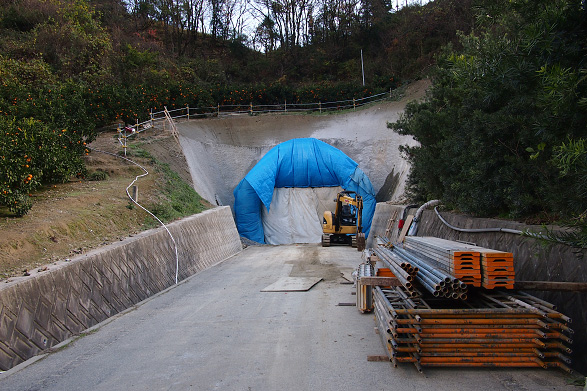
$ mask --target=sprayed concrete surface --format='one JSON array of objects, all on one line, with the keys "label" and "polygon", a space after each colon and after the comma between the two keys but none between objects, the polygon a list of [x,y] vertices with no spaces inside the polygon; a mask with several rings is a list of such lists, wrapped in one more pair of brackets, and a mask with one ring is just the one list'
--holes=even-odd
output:
[{"label": "sprayed concrete surface", "polygon": [[[576,388],[565,385],[564,375],[560,371],[536,369],[426,369],[422,375],[409,363],[394,369],[389,362],[367,362],[367,356],[384,354],[379,337],[375,333],[373,315],[359,313],[355,307],[337,305],[355,301],[352,285],[341,284],[340,273],[355,267],[361,262],[361,254],[349,247],[322,248],[318,245],[251,246],[237,255],[192,277],[175,287],[98,326],[95,330],[26,367],[18,367],[0,376],[0,389],[5,390],[154,390],[398,390],[572,390]],[[260,292],[263,288],[286,276],[305,277],[323,277],[322,281],[306,292]]]},{"label": "sprayed concrete surface", "polygon": [[428,81],[420,81],[409,87],[403,99],[398,101],[386,102],[367,108],[340,114],[307,115],[301,114],[288,114],[249,116],[243,115],[194,120],[177,124],[181,143],[193,180],[194,188],[206,199],[214,204],[233,205],[234,201],[232,191],[249,170],[274,146],[289,139],[311,137],[319,139],[339,149],[356,162],[368,176],[378,194],[378,201],[400,201],[403,197],[405,180],[408,173],[408,163],[399,155],[398,146],[404,144],[414,145],[414,140],[408,136],[401,136],[387,128],[387,122],[396,122],[408,101],[423,98]]}]

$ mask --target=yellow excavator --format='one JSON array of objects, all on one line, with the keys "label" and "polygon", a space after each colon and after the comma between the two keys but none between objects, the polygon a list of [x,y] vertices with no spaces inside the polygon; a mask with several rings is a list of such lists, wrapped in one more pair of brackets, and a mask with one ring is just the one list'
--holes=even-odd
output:
[{"label": "yellow excavator", "polygon": [[362,197],[355,192],[351,191],[343,191],[338,193],[337,197],[334,201],[336,202],[335,212],[328,211],[324,212],[323,219],[323,224],[322,247],[328,247],[332,244],[336,244],[351,245],[361,251],[365,248],[365,236],[362,230],[362,214],[363,204]]}]

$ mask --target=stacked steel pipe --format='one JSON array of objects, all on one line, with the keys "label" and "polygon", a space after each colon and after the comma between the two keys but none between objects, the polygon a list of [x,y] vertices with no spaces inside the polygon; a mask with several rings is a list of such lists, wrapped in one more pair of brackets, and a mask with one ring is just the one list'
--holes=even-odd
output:
[{"label": "stacked steel pipe", "polygon": [[495,250],[433,237],[417,237],[411,236],[405,238],[404,247],[428,257],[438,264],[437,266],[448,272],[452,273],[458,278],[470,285],[477,287],[482,286],[487,289],[502,288],[513,289],[515,277],[512,253]]},{"label": "stacked steel pipe", "polygon": [[[373,251],[378,259],[396,275],[403,286],[389,289],[373,288],[372,295],[378,330],[390,359],[396,366],[400,362],[411,362],[421,371],[423,366],[479,366],[502,367],[558,367],[572,373],[568,367],[572,330],[568,325],[572,320],[557,311],[554,305],[523,292],[489,291],[495,288],[514,288],[513,254],[436,238],[406,236],[403,247],[391,245],[386,238],[379,238],[380,245]],[[431,295],[422,295],[415,286],[418,281]],[[467,285],[484,286],[467,294]]]},{"label": "stacked steel pipe", "polygon": [[374,304],[378,330],[389,357],[396,367],[398,362],[411,362],[421,371],[423,366],[476,366],[499,367],[558,367],[570,372],[568,355],[572,351],[566,346],[573,341],[568,335],[574,332],[567,326],[571,319],[558,312],[553,305],[525,293],[473,292],[467,301],[430,298],[410,298],[402,287],[394,289],[383,289],[376,287],[373,291]]},{"label": "stacked steel pipe", "polygon": [[399,258],[397,254],[384,247],[377,247],[373,249],[375,254],[384,265],[388,267],[393,274],[401,283],[406,290],[406,293],[411,297],[415,297],[419,295],[419,291],[415,287],[413,283],[416,278],[419,271],[418,269],[413,267]]},{"label": "stacked steel pipe", "polygon": [[410,236],[405,238],[404,247],[427,257],[434,261],[438,267],[451,274],[468,285],[476,287],[481,287],[481,280],[480,255],[479,251],[472,250],[470,246],[460,243],[432,237],[420,237]]},{"label": "stacked steel pipe", "polygon": [[467,285],[450,274],[445,272],[440,269],[433,266],[422,255],[410,252],[387,244],[387,247],[379,247],[374,250],[376,255],[393,271],[399,267],[411,276],[410,285],[405,287],[409,290],[415,289],[411,283],[413,280],[417,280],[422,286],[436,297],[443,297],[457,299],[466,299],[467,295]]},{"label": "stacked steel pipe", "polygon": [[[399,334],[404,332],[405,327],[400,328],[396,320],[397,318],[391,310],[401,309],[404,310],[418,306],[414,301],[410,302],[403,297],[407,296],[405,291],[402,295],[402,287],[385,290],[380,287],[375,287],[373,293],[375,316],[378,332],[389,358],[396,368],[399,362],[412,362],[421,373],[422,371],[418,353],[422,351],[417,345],[417,341],[422,339],[416,333],[420,330],[413,327],[414,334],[413,338],[405,338]],[[416,320],[413,316],[408,315],[409,319]]]},{"label": "stacked steel pipe", "polygon": [[[368,285],[364,285],[356,282],[355,284],[357,289],[356,296],[356,305],[359,311],[363,313],[371,311],[373,307],[372,294],[372,286]],[[356,274],[356,281],[358,281],[363,277],[370,277],[375,276],[374,267],[369,263],[361,263],[357,269]]]},{"label": "stacked steel pipe", "polygon": [[418,270],[418,281],[430,292],[436,297],[443,297],[457,299],[467,299],[467,285],[456,277],[437,268],[435,268],[425,261],[425,258],[416,254],[404,250],[394,246],[393,250],[401,258],[412,264],[417,266]]}]

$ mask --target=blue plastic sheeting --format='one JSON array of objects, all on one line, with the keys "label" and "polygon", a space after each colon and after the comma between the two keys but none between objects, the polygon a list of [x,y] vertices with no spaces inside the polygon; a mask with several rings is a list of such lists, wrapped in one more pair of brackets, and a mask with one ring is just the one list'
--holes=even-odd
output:
[{"label": "blue plastic sheeting", "polygon": [[274,188],[287,187],[323,187],[340,186],[347,191],[354,191],[363,197],[363,232],[368,236],[376,204],[375,197],[375,192],[369,179],[353,160],[336,148],[314,138],[291,139],[274,147],[258,162],[236,187],[234,191],[235,203],[235,213],[237,228],[240,234],[244,237],[259,243],[265,243],[261,215],[261,203],[269,210],[273,194]]}]

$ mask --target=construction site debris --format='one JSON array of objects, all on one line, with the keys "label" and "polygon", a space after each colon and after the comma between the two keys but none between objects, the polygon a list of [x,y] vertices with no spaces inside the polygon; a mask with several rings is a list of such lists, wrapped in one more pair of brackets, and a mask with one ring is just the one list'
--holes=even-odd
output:
[{"label": "construction site debris", "polygon": [[571,320],[553,309],[539,299],[526,294],[506,294],[495,291],[486,293],[474,292],[466,301],[429,298],[407,299],[403,288],[387,289],[377,287],[372,291],[378,331],[389,358],[395,366],[402,362],[412,362],[420,372],[424,366],[529,367],[557,367],[571,373],[569,355],[572,351],[567,345],[573,342],[567,334],[574,333],[568,326]]},{"label": "construction site debris", "polygon": [[[514,281],[513,254],[437,238],[407,236],[403,245],[392,245],[386,237],[378,237],[378,245],[357,271],[357,305],[362,312],[374,311],[377,330],[389,359],[395,366],[403,362],[413,363],[420,372],[423,367],[443,366],[480,367],[556,367],[572,373],[569,367],[573,331],[569,326],[571,319],[558,311],[554,305],[524,292],[513,291]],[[366,285],[382,274],[397,278],[397,287],[390,284]]]}]

